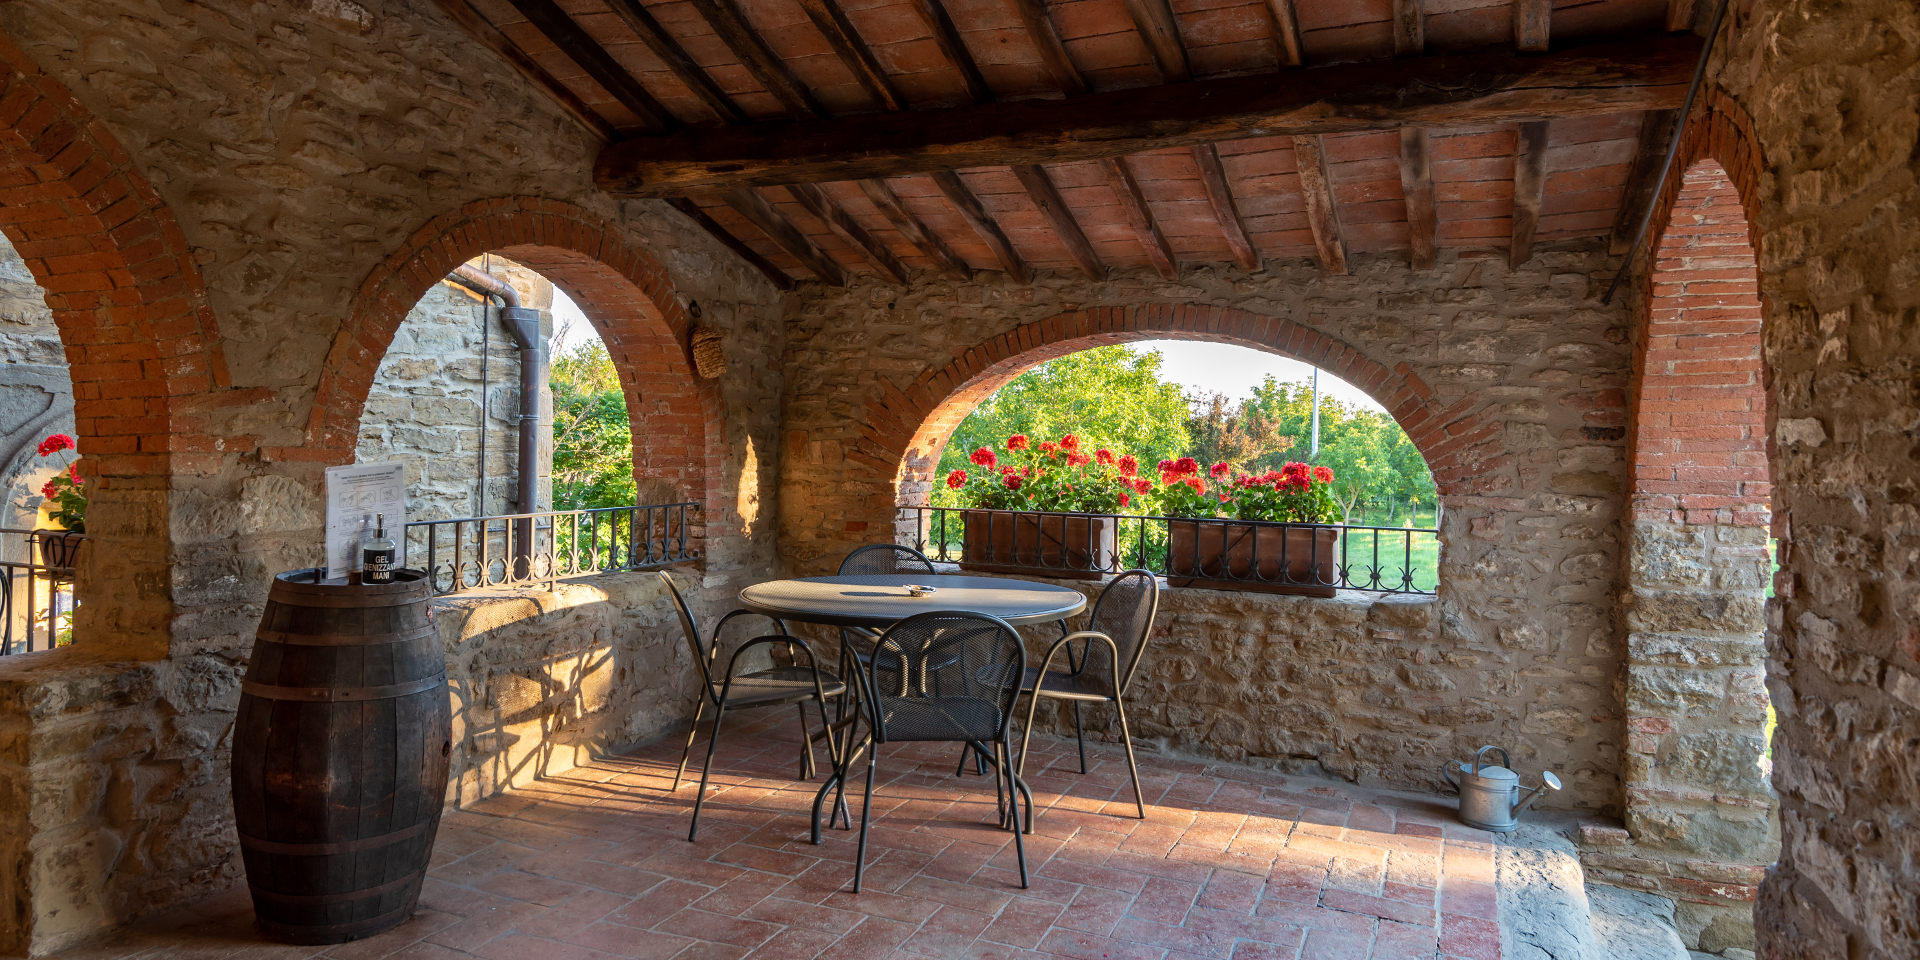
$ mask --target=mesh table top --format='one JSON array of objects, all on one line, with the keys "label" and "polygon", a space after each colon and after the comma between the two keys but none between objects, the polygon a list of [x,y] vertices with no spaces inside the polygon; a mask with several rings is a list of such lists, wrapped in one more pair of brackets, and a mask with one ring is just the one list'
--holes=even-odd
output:
[{"label": "mesh table top", "polygon": [[[1059,621],[1080,611],[1088,602],[1081,592],[1060,586],[1011,579],[921,573],[905,574],[819,577],[765,582],[744,588],[738,596],[744,607],[760,613],[801,622],[882,629],[911,615],[933,611],[956,611],[991,614],[1016,625]],[[905,587],[909,583],[936,587],[938,591],[923,597],[911,597]]]}]

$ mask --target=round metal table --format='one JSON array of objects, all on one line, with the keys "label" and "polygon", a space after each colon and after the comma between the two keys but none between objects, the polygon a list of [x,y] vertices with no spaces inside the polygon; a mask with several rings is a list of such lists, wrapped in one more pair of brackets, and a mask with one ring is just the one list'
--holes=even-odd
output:
[{"label": "round metal table", "polygon": [[[1070,588],[1019,580],[972,576],[925,574],[893,574],[885,575],[833,576],[763,582],[743,589],[738,597],[745,608],[774,617],[810,623],[881,630],[914,614],[932,611],[959,611],[994,615],[1016,626],[1060,621],[1081,611],[1087,605],[1085,595]],[[911,597],[905,588],[909,583],[937,587],[936,592],[922,597]]]}]

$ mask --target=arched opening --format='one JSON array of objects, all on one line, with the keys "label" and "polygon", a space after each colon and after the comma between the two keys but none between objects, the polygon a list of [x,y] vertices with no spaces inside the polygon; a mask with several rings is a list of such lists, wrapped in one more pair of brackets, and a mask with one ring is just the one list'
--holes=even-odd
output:
[{"label": "arched opening", "polygon": [[68,469],[76,454],[49,439],[76,433],[72,380],[59,332],[40,286],[11,242],[0,236],[0,408],[0,490],[6,498],[0,509],[0,656],[46,649],[72,642],[75,611],[75,571],[48,563],[72,552],[63,549],[68,538],[33,533],[46,530],[85,530],[80,518],[67,516],[59,498],[85,494],[84,474]]},{"label": "arched opening", "polygon": [[1767,392],[1763,380],[1762,311],[1751,228],[1737,187],[1722,165],[1709,157],[1693,164],[1680,176],[1652,269],[1630,435],[1633,476],[1627,562],[1627,621],[1625,822],[1639,855],[1684,864],[1675,874],[1707,882],[1669,886],[1664,892],[1679,893],[1682,935],[1703,949],[1752,946],[1751,885],[1779,851],[1777,801],[1771,786],[1771,708],[1765,680],[1765,613],[1772,572]]}]

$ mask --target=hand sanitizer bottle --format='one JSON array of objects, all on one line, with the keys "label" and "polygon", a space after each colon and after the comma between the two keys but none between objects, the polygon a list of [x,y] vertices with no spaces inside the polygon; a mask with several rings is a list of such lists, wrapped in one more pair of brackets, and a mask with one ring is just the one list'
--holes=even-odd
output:
[{"label": "hand sanitizer bottle", "polygon": [[371,535],[362,540],[363,582],[369,584],[393,583],[397,552],[395,542],[387,536],[384,525],[384,515],[377,515],[375,527]]}]

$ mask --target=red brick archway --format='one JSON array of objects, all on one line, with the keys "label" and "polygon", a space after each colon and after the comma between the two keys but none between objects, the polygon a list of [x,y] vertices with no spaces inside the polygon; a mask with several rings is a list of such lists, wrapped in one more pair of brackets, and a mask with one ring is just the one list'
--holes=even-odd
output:
[{"label": "red brick archway", "polygon": [[1031,323],[972,347],[947,367],[921,375],[904,391],[890,387],[885,398],[869,402],[864,428],[876,458],[897,466],[895,493],[899,504],[923,503],[944,447],[955,428],[979,403],[1023,371],[1041,362],[1093,347],[1151,339],[1193,339],[1240,345],[1311,363],[1362,389],[1385,406],[1425,457],[1441,495],[1490,494],[1511,485],[1499,422],[1483,422],[1478,411],[1484,401],[1474,395],[1442,408],[1430,387],[1404,362],[1390,369],[1345,343],[1294,322],[1235,309],[1158,303],[1077,311]]},{"label": "red brick archway", "polygon": [[689,322],[662,266],[630,244],[619,228],[572,204],[529,197],[477,201],[426,224],[362,283],[352,315],[333,342],[310,417],[306,447],[269,450],[270,457],[344,463],[353,458],[362,413],[378,367],[397,329],[415,303],[456,266],[489,251],[500,254],[540,272],[571,296],[600,334],[619,371],[632,423],[637,478],[670,481],[682,497],[704,503],[713,495],[708,479],[719,475],[720,406],[714,382],[695,379],[687,347]]}]

